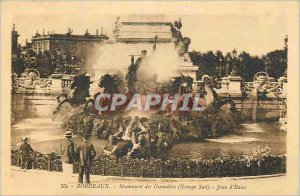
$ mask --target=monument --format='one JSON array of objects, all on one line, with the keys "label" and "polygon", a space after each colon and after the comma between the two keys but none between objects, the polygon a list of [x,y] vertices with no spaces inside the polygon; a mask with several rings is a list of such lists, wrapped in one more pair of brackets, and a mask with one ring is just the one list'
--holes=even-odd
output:
[{"label": "monument", "polygon": [[[156,60],[151,63],[160,64],[159,67],[165,67],[166,70],[174,69],[175,74],[180,74],[188,75],[196,80],[196,72],[199,68],[197,66],[193,66],[187,55],[178,56],[178,49],[175,48],[175,44],[179,42],[177,37],[174,36],[174,32],[172,32],[172,23],[165,19],[164,15],[132,15],[122,18],[117,18],[113,28],[113,37],[103,42],[105,43],[99,47],[97,53],[99,57],[97,63],[93,64],[94,80],[99,80],[102,75],[107,74],[114,74],[118,72],[126,73],[131,62],[132,58],[137,59],[141,55],[141,50],[146,50],[148,58],[155,55]],[[96,85],[90,89],[97,89]]]}]

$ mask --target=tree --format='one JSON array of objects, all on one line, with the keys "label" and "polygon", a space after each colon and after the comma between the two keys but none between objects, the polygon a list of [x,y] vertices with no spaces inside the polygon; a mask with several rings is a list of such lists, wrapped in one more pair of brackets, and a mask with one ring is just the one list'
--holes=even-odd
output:
[{"label": "tree", "polygon": [[51,54],[47,51],[43,52],[45,53],[41,53],[37,55],[37,60],[36,58],[37,63],[37,67],[36,68],[39,72],[42,78],[43,77],[47,77],[51,75],[54,72],[55,68],[52,63],[51,60]]},{"label": "tree", "polygon": [[24,59],[20,58],[15,58],[17,59],[12,59],[12,72],[18,74],[22,74],[20,73],[24,72],[25,68],[24,64],[25,65]]},{"label": "tree", "polygon": [[219,76],[219,72],[218,70],[220,63],[220,59],[218,58],[222,58],[223,55],[222,55],[219,50],[218,54],[214,55],[213,51],[209,51],[206,53],[202,53],[194,51],[193,51],[189,53],[190,55],[191,60],[195,66],[196,65],[197,65],[199,69],[198,78],[202,78],[201,77],[206,74],[212,76],[217,77]]},{"label": "tree", "polygon": [[267,56],[270,60],[270,68],[268,71],[269,76],[271,76],[277,78],[281,77],[284,73],[287,67],[287,51],[285,50],[277,50],[270,52],[266,54],[266,58]]},{"label": "tree", "polygon": [[248,53],[244,51],[238,55],[236,50],[229,52],[224,56],[222,52],[218,50],[214,53],[210,51],[203,53],[197,51],[193,51],[189,53],[191,60],[193,64],[198,66],[199,70],[197,74],[197,78],[199,79],[206,74],[215,77],[223,77],[227,74],[231,74],[233,65],[235,65],[238,76],[239,74],[243,79],[245,81],[253,81],[253,78],[256,73],[261,71],[265,71],[265,60],[266,58],[270,59],[270,67],[268,70],[268,74],[273,77],[278,78],[283,75],[286,69],[287,65],[287,37],[285,40],[285,48],[282,50],[277,50],[267,53],[264,57],[252,56]]},{"label": "tree", "polygon": [[238,57],[239,60],[237,70],[238,75],[240,75],[243,79],[245,81],[253,81],[253,78],[256,73],[260,71],[264,71],[265,68],[264,63],[262,59],[256,56],[252,56],[248,53],[244,51],[240,53]]}]

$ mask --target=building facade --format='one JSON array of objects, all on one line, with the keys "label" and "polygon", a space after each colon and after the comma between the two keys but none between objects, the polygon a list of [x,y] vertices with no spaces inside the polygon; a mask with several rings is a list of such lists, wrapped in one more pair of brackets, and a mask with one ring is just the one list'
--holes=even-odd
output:
[{"label": "building facade", "polygon": [[37,32],[32,38],[32,49],[37,53],[42,52],[49,51],[58,55],[62,54],[74,56],[79,56],[84,53],[95,44],[101,43],[108,38],[106,35],[102,34],[98,34],[98,29],[95,35],[92,35],[88,33],[88,29],[84,35],[73,35],[71,30],[69,28],[69,31],[65,34],[54,34],[56,33],[47,34],[43,33],[42,35]]}]

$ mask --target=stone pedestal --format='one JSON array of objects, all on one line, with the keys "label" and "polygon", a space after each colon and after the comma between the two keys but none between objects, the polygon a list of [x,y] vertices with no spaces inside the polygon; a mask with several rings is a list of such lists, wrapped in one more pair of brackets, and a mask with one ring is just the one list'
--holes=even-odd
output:
[{"label": "stone pedestal", "polygon": [[241,84],[242,78],[240,76],[234,75],[229,75],[228,77],[229,81],[228,90],[229,95],[233,97],[240,97],[242,95],[241,90]]},{"label": "stone pedestal", "polygon": [[198,70],[198,67],[193,65],[191,61],[190,60],[183,57],[179,57],[179,65],[180,66],[176,67],[176,72],[179,74],[181,74],[192,77],[194,82],[196,82],[196,74]]},{"label": "stone pedestal", "polygon": [[230,95],[232,97],[240,97],[242,96],[241,89],[241,84],[242,78],[239,76],[234,75],[230,75],[222,78],[222,87],[219,89],[215,89],[218,94],[218,95],[223,96],[228,96]]},{"label": "stone pedestal", "polygon": [[229,85],[230,81],[228,77],[229,76],[224,76],[226,77],[221,78],[221,88],[219,89],[215,89],[215,90],[219,96],[225,97],[228,96],[229,92]]},{"label": "stone pedestal", "polygon": [[52,93],[57,93],[62,92],[62,87],[61,82],[62,84],[61,78],[62,80],[62,74],[54,73],[50,76],[50,77],[52,81],[51,90]]}]

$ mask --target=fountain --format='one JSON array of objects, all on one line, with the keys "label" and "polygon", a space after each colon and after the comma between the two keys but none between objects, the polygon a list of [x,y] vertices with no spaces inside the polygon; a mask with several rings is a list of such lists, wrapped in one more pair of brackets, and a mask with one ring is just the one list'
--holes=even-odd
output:
[{"label": "fountain", "polygon": [[[127,151],[123,149],[117,149],[117,152],[122,151],[121,155],[107,150],[103,151],[109,155],[122,156],[128,155],[135,157],[154,157],[163,159],[167,159],[174,143],[184,141],[200,141],[206,138],[215,138],[233,132],[236,127],[238,127],[241,120],[233,102],[230,97],[223,98],[218,96],[214,88],[218,88],[219,84],[215,79],[209,76],[204,76],[202,80],[202,90],[198,93],[203,97],[198,99],[191,97],[190,101],[195,101],[205,108],[204,112],[198,111],[191,112],[172,110],[167,105],[165,110],[160,110],[154,107],[150,111],[140,113],[135,110],[129,111],[122,109],[107,111],[95,111],[96,104],[100,104],[100,106],[111,106],[111,102],[116,102],[113,95],[97,101],[96,100],[101,93],[96,94],[93,99],[87,102],[85,106],[81,105],[71,107],[66,107],[68,111],[59,109],[62,104],[58,107],[55,115],[62,116],[67,127],[78,133],[86,132],[90,134],[94,134],[102,139],[106,139],[110,138],[111,144],[117,148],[121,148],[118,142],[129,143],[121,146],[125,147],[130,146]],[[193,78],[182,74],[178,76],[164,76],[170,78],[164,82],[157,81],[156,78],[147,71],[147,66],[151,66],[152,59],[145,56],[147,51],[143,49],[141,57],[136,60],[131,56],[131,63],[125,78],[121,73],[117,74],[106,74],[102,76],[98,86],[104,87],[103,92],[112,94],[121,92],[126,93],[125,97],[134,97],[135,93],[139,93],[141,105],[143,98],[147,99],[147,93],[155,93],[170,94],[171,97],[178,93],[181,105],[186,101],[180,97],[197,91],[193,86]],[[138,156],[134,152],[143,148],[152,149],[148,153]],[[228,104],[230,105],[229,110],[222,108]],[[93,107],[88,107],[88,102],[93,103]],[[90,88],[80,88],[86,92]],[[126,83],[126,88],[119,88]],[[74,86],[76,80],[70,85]],[[65,103],[66,98],[60,103]]]},{"label": "fountain", "polygon": [[[132,144],[131,150],[136,151],[135,147],[150,149],[149,156],[166,159],[174,143],[185,141],[201,141],[206,138],[216,138],[233,132],[235,128],[239,126],[241,118],[231,97],[220,97],[215,89],[221,88],[219,81],[207,75],[197,82],[201,89],[197,89],[196,76],[197,66],[193,66],[189,59],[188,53],[188,47],[191,42],[190,38],[183,37],[180,31],[182,25],[180,20],[173,23],[154,21],[143,21],[139,16],[137,21],[124,21],[120,22],[120,18],[117,19],[114,40],[110,40],[99,48],[99,61],[94,66],[93,81],[100,80],[97,86],[95,81],[94,85],[77,88],[79,94],[86,95],[89,88],[93,96],[89,101],[84,101],[87,96],[83,96],[75,106],[72,102],[76,97],[76,92],[72,96],[64,95],[55,113],[55,117],[62,119],[66,127],[71,128],[78,133],[86,132],[98,136],[101,140],[110,138],[111,144],[117,146],[118,142],[128,142]],[[111,106],[111,102],[116,102],[113,95],[98,100],[98,96],[105,93],[115,94],[123,93],[127,99],[134,98],[137,92],[142,106],[150,93],[168,95],[170,99],[175,99],[175,95],[178,94],[178,105],[188,107],[194,102],[201,106],[204,110],[190,111],[182,111],[178,108],[168,105],[162,110],[155,106],[148,111],[133,110],[129,111],[120,107],[116,110],[110,111],[98,110],[96,106]],[[239,77],[233,74],[229,79],[229,88],[236,90],[240,84]],[[188,94],[192,95],[187,102],[184,96]],[[76,79],[70,86],[76,86]],[[113,153],[106,150],[107,154]],[[134,30],[128,31],[129,27]],[[151,32],[155,28],[155,33]],[[199,93],[199,97],[194,96]],[[226,109],[225,105],[230,105]],[[135,153],[127,152],[131,155]]]}]

